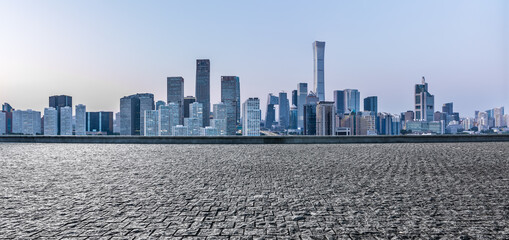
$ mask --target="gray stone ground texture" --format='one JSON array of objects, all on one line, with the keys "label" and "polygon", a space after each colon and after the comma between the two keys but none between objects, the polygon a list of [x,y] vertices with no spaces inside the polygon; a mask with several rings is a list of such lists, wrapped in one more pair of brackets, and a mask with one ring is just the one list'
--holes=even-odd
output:
[{"label": "gray stone ground texture", "polygon": [[509,143],[442,143],[434,144],[295,145],[108,145],[66,144],[0,144],[0,238],[13,239],[280,239],[400,239],[410,238],[439,239],[509,239]]}]

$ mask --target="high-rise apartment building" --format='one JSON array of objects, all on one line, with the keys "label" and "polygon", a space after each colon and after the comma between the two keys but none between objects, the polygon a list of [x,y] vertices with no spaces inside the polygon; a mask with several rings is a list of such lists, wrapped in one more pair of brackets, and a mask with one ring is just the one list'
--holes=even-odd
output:
[{"label": "high-rise apartment building", "polygon": [[60,122],[59,120],[60,126],[60,135],[73,135],[72,115],[72,107],[68,106],[64,106],[66,107],[60,107]]},{"label": "high-rise apartment building", "polygon": [[189,106],[193,103],[196,102],[196,98],[192,96],[188,96],[184,98],[184,106],[183,104],[184,110],[184,118],[189,118],[190,116]]},{"label": "high-rise apartment building", "polygon": [[372,96],[364,98],[364,111],[369,111],[371,112],[376,116],[378,112],[378,105],[377,96]]},{"label": "high-rise apartment building", "polygon": [[239,77],[235,76],[221,76],[221,100],[227,107],[227,135],[236,135],[236,129],[240,122],[240,84]]},{"label": "high-rise apartment building", "polygon": [[313,45],[314,67],[314,91],[319,99],[321,101],[325,101],[324,75],[324,56],[325,42],[314,41]]},{"label": "high-rise apartment building", "polygon": [[297,89],[298,95],[297,105],[298,117],[298,127],[302,132],[302,130],[304,127],[304,104],[306,104],[306,98],[308,94],[308,87],[307,83],[298,83]]},{"label": "high-rise apartment building", "polygon": [[261,117],[260,102],[258,98],[248,98],[243,104],[243,113],[242,136],[260,136],[260,129]]},{"label": "high-rise apartment building", "polygon": [[267,129],[271,129],[276,119],[275,105],[278,105],[279,103],[279,97],[277,96],[275,96],[271,93],[269,93],[267,100],[267,108],[265,120],[265,126]]},{"label": "high-rise apartment building", "polygon": [[335,115],[334,102],[320,101],[316,106],[316,121],[317,135],[335,135]]},{"label": "high-rise apartment building", "polygon": [[168,77],[167,80],[167,103],[173,102],[178,104],[179,106],[180,112],[179,117],[180,115],[179,125],[183,124],[184,114],[184,106],[183,108],[184,100],[184,80],[182,77],[178,76],[179,77]]},{"label": "high-rise apartment building", "polygon": [[15,133],[27,135],[35,135],[41,133],[41,113],[37,111],[29,110],[14,110],[12,113],[12,123],[13,121],[12,129],[12,133]]},{"label": "high-rise apartment building", "polygon": [[[72,98],[71,96],[63,95],[57,95],[53,96],[50,96],[49,99],[49,107],[52,107],[56,109],[57,110],[58,118],[58,123],[57,121],[58,127],[58,134],[61,135],[61,124],[60,126],[61,120],[61,112],[60,108],[65,107],[70,107],[72,108]],[[72,109],[71,110],[72,113]]]},{"label": "high-rise apartment building", "polygon": [[44,109],[44,125],[43,127],[44,131],[44,135],[53,136],[58,135],[58,114],[56,109],[52,107],[49,107]]},{"label": "high-rise apartment building", "polygon": [[289,101],[287,97],[287,93],[285,92],[280,92],[279,95],[279,126],[280,126],[285,129],[287,129],[289,125],[290,112],[290,108]]},{"label": "high-rise apartment building", "polygon": [[210,59],[198,59],[196,65],[196,94],[195,92],[196,97],[196,101],[202,104],[203,108],[202,122],[203,126],[210,126]]},{"label": "high-rise apartment building", "polygon": [[144,136],[157,136],[159,135],[158,122],[158,111],[156,110],[145,110],[144,113],[144,132],[143,130]]},{"label": "high-rise apartment building", "polygon": [[415,84],[415,120],[426,121],[433,121],[434,107],[434,96],[428,92],[428,85],[425,81],[425,77],[422,77],[422,84]]},{"label": "high-rise apartment building", "polygon": [[[75,118],[76,122],[75,127],[75,135],[86,135],[86,106],[82,104],[80,104],[75,106]],[[46,117],[45,120],[46,122]]]},{"label": "high-rise apartment building", "polygon": [[6,103],[5,102],[2,106],[2,111],[5,115],[5,128],[6,134],[12,133],[12,124],[13,124],[12,120],[12,116],[14,109],[15,108],[12,108],[10,104]]},{"label": "high-rise apartment building", "polygon": [[501,127],[506,126],[504,119],[504,107],[500,107],[498,108],[494,108],[493,110],[494,126],[497,127]]}]

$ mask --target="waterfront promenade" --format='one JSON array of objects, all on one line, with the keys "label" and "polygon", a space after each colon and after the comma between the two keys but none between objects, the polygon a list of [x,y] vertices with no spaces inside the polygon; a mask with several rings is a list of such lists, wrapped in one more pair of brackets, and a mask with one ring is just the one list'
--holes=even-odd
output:
[{"label": "waterfront promenade", "polygon": [[509,239],[509,143],[505,142],[479,143],[421,143],[290,145],[204,145],[58,144],[0,143],[0,238],[7,239],[325,239],[388,239],[392,238],[449,239]]}]

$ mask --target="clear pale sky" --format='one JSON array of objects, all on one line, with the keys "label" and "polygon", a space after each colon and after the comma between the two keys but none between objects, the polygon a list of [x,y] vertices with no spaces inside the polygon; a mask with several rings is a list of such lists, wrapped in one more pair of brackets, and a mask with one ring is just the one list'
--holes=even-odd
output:
[{"label": "clear pale sky", "polygon": [[456,110],[463,116],[473,116],[473,111],[502,106],[509,107],[509,1],[502,0],[372,1],[298,1],[294,0],[268,1],[104,1],[0,0],[0,102],[8,102],[17,109],[33,109],[41,111],[48,105],[48,96],[58,94],[72,95],[74,104],[86,104],[88,111],[118,111],[120,97],[140,92],[154,93],[157,100],[166,100],[166,76],[183,76],[185,80],[185,95],[194,95],[196,58],[207,58],[211,60],[211,103],[220,102],[220,75],[235,75],[240,77],[242,102],[249,97],[260,97],[264,112],[267,94],[284,90],[290,94],[299,82],[307,82],[313,89],[313,66],[312,41],[325,41],[325,87],[327,100],[332,100],[332,91],[348,88],[359,89],[362,98],[373,95],[379,96],[379,111],[397,113],[413,109],[413,87],[425,75],[431,93],[435,95],[435,110],[440,110],[443,103],[452,101]]}]

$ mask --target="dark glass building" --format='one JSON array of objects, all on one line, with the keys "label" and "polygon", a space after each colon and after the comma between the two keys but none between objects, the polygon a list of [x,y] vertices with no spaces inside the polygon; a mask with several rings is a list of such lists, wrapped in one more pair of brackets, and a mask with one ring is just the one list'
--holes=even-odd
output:
[{"label": "dark glass building", "polygon": [[227,117],[227,135],[235,135],[237,128],[240,124],[240,82],[239,77],[235,76],[221,76],[221,102],[226,103]]},{"label": "dark glass building", "polygon": [[376,117],[378,111],[377,104],[377,96],[371,96],[369,97],[364,98],[364,111],[370,111],[374,113]]},{"label": "dark glass building", "polygon": [[293,90],[292,93],[292,104],[290,105],[298,106],[298,92],[297,90]]},{"label": "dark glass building", "polygon": [[304,124],[303,135],[316,135],[316,104],[305,104],[304,107]]},{"label": "dark glass building", "polygon": [[101,132],[101,133],[110,135],[113,134],[113,112],[87,112],[86,115],[86,131],[89,133],[94,133]]},{"label": "dark glass building", "polygon": [[334,101],[334,105],[336,113],[336,114],[340,115],[345,113],[345,98],[344,91],[340,90],[337,90],[333,92]]},{"label": "dark glass building", "polygon": [[[184,118],[189,118],[190,114],[190,110],[189,107],[192,103],[196,102],[196,98],[192,96],[188,96],[184,98]],[[205,109],[204,112],[205,114]]]},{"label": "dark glass building", "polygon": [[195,92],[196,98],[196,102],[202,103],[203,109],[203,126],[210,126],[210,59],[197,59],[196,76],[196,88]]},{"label": "dark glass building", "polygon": [[279,97],[277,96],[275,96],[271,93],[269,93],[267,101],[267,108],[265,120],[265,127],[271,130],[272,126],[276,120],[275,117],[275,105],[278,105],[279,103]]}]

